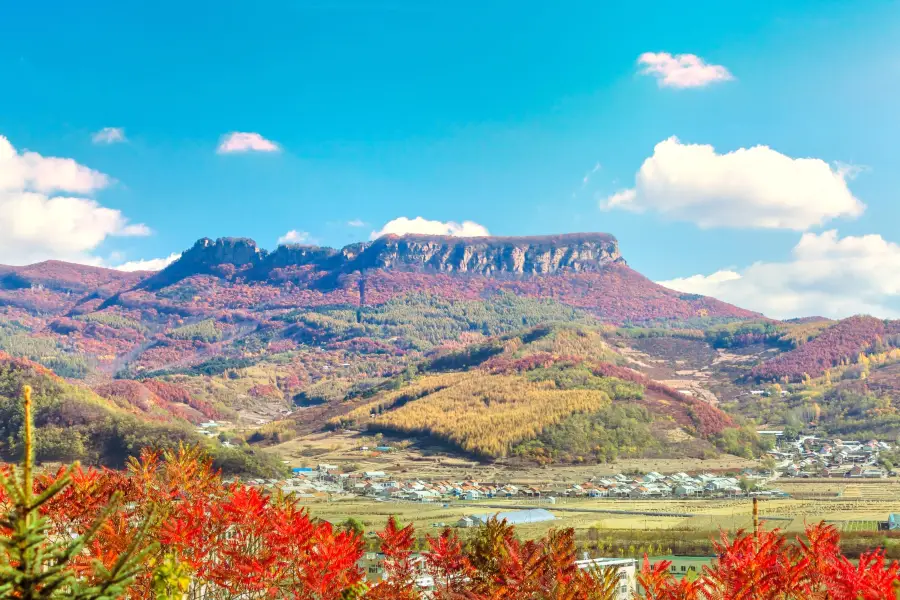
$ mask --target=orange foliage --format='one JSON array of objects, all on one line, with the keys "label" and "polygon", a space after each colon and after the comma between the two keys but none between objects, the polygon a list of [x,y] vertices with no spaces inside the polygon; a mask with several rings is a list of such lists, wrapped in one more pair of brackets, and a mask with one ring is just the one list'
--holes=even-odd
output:
[{"label": "orange foliage", "polygon": [[[434,598],[480,600],[553,598],[563,600],[604,600],[616,598],[618,579],[610,572],[579,569],[573,530],[552,531],[540,540],[520,541],[510,525],[491,519],[465,546],[451,530],[427,539],[428,549],[420,556],[414,555],[415,536],[411,526],[401,527],[393,518],[379,535],[387,580],[366,587],[358,563],[363,553],[363,539],[313,519],[289,498],[238,484],[225,485],[196,449],[183,448],[165,454],[145,452],[124,471],[74,469],[71,485],[40,508],[49,519],[51,536],[82,534],[101,516],[101,528],[91,544],[75,557],[77,571],[89,579],[94,560],[110,567],[135,539],[142,522],[150,517],[150,558],[131,587],[128,598],[156,598],[155,567],[173,560],[190,580],[192,598],[244,597],[331,600],[354,597],[363,600],[415,600],[421,597],[414,581],[425,574],[434,581]],[[792,543],[778,532],[724,534],[716,545],[717,559],[695,580],[674,580],[665,561],[651,568],[647,562],[638,578],[643,596],[654,600],[761,600],[795,598],[810,600],[882,600],[895,597],[900,568],[880,551],[866,553],[854,564],[840,554],[837,529],[822,524],[808,527],[804,537]],[[41,493],[63,472],[37,477],[34,491]],[[117,490],[124,498],[112,514],[103,512]],[[9,511],[9,499],[0,495],[0,510]]]}]

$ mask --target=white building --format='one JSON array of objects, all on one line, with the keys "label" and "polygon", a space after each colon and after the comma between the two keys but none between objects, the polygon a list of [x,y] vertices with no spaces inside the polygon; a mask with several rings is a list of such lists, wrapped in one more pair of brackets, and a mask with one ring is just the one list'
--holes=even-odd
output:
[{"label": "white building", "polygon": [[637,589],[637,582],[636,578],[637,570],[637,561],[634,559],[596,558],[575,561],[579,569],[594,569],[599,570],[614,569],[618,581],[614,598],[617,600],[630,600],[635,597]]}]

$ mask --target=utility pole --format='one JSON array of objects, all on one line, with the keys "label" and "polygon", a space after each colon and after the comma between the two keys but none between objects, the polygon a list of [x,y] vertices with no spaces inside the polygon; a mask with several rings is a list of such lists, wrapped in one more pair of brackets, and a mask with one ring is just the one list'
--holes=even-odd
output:
[{"label": "utility pole", "polygon": [[758,539],[760,533],[759,528],[759,518],[758,497],[754,496],[752,499],[753,530],[755,535]]}]

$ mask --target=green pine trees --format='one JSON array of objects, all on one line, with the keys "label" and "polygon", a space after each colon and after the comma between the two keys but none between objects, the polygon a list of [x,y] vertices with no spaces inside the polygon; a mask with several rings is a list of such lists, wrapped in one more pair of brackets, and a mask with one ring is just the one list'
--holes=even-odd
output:
[{"label": "green pine trees", "polygon": [[12,598],[28,600],[67,598],[79,600],[110,600],[122,597],[144,558],[152,549],[152,545],[139,550],[143,543],[148,521],[130,546],[109,569],[97,560],[88,576],[76,572],[72,567],[73,560],[87,545],[115,507],[117,497],[84,536],[51,536],[48,520],[40,514],[40,508],[63,491],[70,483],[71,466],[65,474],[39,494],[34,493],[34,458],[31,386],[24,386],[24,454],[19,470],[0,471],[0,485],[7,498],[8,512],[0,517],[0,598]]}]

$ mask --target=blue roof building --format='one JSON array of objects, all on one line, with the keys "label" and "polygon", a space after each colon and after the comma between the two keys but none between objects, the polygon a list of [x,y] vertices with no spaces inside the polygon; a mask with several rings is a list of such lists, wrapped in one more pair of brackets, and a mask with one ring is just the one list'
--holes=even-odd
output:
[{"label": "blue roof building", "polygon": [[890,513],[888,521],[888,526],[889,530],[896,530],[900,529],[900,513]]}]

